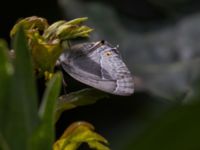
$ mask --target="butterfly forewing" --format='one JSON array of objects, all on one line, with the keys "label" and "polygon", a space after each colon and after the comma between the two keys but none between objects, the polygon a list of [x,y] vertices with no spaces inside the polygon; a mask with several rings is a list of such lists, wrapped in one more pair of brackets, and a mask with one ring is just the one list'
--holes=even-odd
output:
[{"label": "butterfly forewing", "polygon": [[95,42],[80,44],[65,52],[60,56],[60,61],[63,68],[67,73],[77,80],[88,85],[98,89],[112,94],[119,95],[128,95],[132,94],[134,90],[133,83],[133,79],[131,74],[127,67],[121,58],[118,49],[114,47],[105,41],[98,41],[100,42]]}]

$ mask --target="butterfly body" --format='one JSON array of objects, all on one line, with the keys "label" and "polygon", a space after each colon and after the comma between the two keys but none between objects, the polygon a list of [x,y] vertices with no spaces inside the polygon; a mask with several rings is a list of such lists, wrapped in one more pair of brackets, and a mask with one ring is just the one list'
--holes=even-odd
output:
[{"label": "butterfly body", "polygon": [[83,83],[98,89],[112,94],[119,95],[131,95],[134,90],[133,79],[131,74],[122,59],[117,48],[112,46],[108,42],[104,41],[98,41],[100,42],[95,42],[80,44],[73,47],[62,54],[59,59],[64,70],[71,76],[77,80]]}]

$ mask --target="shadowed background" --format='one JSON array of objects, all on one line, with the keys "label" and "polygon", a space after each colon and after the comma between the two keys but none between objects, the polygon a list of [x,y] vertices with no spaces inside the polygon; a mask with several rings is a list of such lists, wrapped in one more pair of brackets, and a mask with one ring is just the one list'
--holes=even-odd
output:
[{"label": "shadowed background", "polygon": [[[68,125],[74,121],[83,120],[88,121],[94,125],[97,131],[107,138],[110,143],[111,148],[117,150],[124,149],[129,141],[137,137],[149,123],[152,118],[157,118],[164,112],[179,102],[186,104],[190,102],[190,97],[193,90],[193,85],[199,77],[200,53],[200,11],[199,13],[200,2],[196,0],[127,0],[123,1],[119,0],[64,0],[45,0],[41,1],[37,0],[24,2],[7,0],[1,4],[0,15],[1,24],[0,33],[0,38],[6,38],[9,42],[9,32],[12,27],[19,18],[35,15],[46,18],[50,23],[62,19],[73,19],[79,17],[89,17],[87,24],[91,27],[95,29],[88,41],[106,40],[114,45],[118,45],[123,58],[134,75],[136,92],[133,96],[127,97],[123,97],[110,95],[109,99],[104,99],[93,105],[77,108],[64,113],[61,117],[57,124],[57,136],[59,136]],[[74,80],[66,75],[68,88],[68,92],[78,90],[86,86]]]}]

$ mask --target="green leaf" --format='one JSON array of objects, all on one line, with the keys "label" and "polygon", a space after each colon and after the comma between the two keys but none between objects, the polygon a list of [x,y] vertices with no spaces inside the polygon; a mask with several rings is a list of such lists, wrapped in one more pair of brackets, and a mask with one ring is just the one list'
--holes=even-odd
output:
[{"label": "green leaf", "polygon": [[5,141],[5,139],[1,133],[0,131],[0,150],[10,150],[9,146],[8,145],[7,141]]},{"label": "green leaf", "polygon": [[88,143],[89,146],[98,150],[109,150],[109,148],[105,145],[102,144],[108,144],[107,140],[103,137],[94,131],[94,127],[90,124],[86,122],[75,122],[67,128],[61,137],[56,141],[54,145],[53,150],[75,150],[83,143]]},{"label": "green leaf", "polygon": [[57,102],[56,111],[56,119],[58,119],[62,112],[67,110],[75,108],[75,107],[87,105],[95,103],[96,101],[103,98],[108,97],[108,94],[107,94],[103,92],[92,88],[87,88],[89,89],[84,89],[76,92],[72,92],[68,94],[60,96]]},{"label": "green leaf", "polygon": [[8,50],[5,41],[1,40],[0,41],[0,92],[1,90],[0,95],[0,132],[2,128],[2,124],[7,111],[6,106],[3,106],[7,103],[6,100],[10,94],[10,86],[11,82],[10,81],[13,74],[13,67],[11,63],[8,58]]},{"label": "green leaf", "polygon": [[[27,40],[25,36],[25,34],[22,28],[20,28],[18,32],[14,41],[14,49],[16,54],[16,58],[14,62],[15,67],[14,82],[13,80],[14,86],[13,95],[15,95],[16,94],[22,103],[22,107],[23,107],[27,123],[29,123],[28,126],[32,128],[31,131],[38,121],[37,113],[37,99],[36,84],[34,75],[33,70],[32,59],[31,61],[30,51],[28,47]],[[19,86],[20,84],[20,88],[16,88]]]},{"label": "green leaf", "polygon": [[[27,150],[30,136],[35,128],[38,122],[37,109],[37,98],[35,80],[34,81],[33,70],[29,50],[27,46],[27,41],[22,27],[20,27],[14,39],[14,48],[16,56],[14,60],[14,74],[10,80],[12,85],[9,90],[5,89],[8,96],[3,100],[6,101],[3,109],[5,110],[2,122],[3,122],[3,128],[2,134],[10,148],[14,150]],[[9,80],[8,83],[9,85]]]},{"label": "green leaf", "polygon": [[61,75],[60,73],[56,73],[48,83],[48,85],[43,97],[41,106],[40,107],[39,114],[41,121],[37,130],[33,136],[32,142],[31,149],[36,150],[51,150],[52,148],[53,143],[54,139],[54,125],[56,101],[58,98],[60,92],[61,82]]},{"label": "green leaf", "polygon": [[65,25],[60,26],[57,32],[58,37],[62,40],[67,40],[74,39],[80,37],[89,37],[89,33],[94,30],[86,26],[74,26],[65,24]]},{"label": "green leaf", "polygon": [[4,150],[8,150],[9,148],[8,144],[5,138],[5,133],[6,125],[5,121],[7,120],[7,113],[9,106],[9,100],[11,84],[11,78],[13,75],[13,67],[8,58],[8,50],[6,42],[2,40],[0,40],[0,149]]},{"label": "green leaf", "polygon": [[83,17],[81,18],[77,18],[67,22],[67,24],[71,25],[75,25],[80,24],[88,20],[88,17]]},{"label": "green leaf", "polygon": [[63,25],[64,23],[65,25],[65,21],[63,20],[59,20],[61,21],[58,21],[49,26],[45,31],[43,37],[48,40],[51,40],[55,38],[56,34],[55,34],[57,31],[59,26]]},{"label": "green leaf", "polygon": [[63,20],[59,21],[56,22],[49,26],[45,31],[43,35],[43,36],[47,41],[51,41],[56,40],[56,39],[60,41],[73,39],[79,37],[88,37],[89,35],[89,34],[93,29],[90,28],[86,26],[81,25],[83,22],[87,20],[87,18],[85,17],[83,18],[79,18],[69,21],[68,22]]},{"label": "green leaf", "polygon": [[88,144],[91,149],[104,150],[110,150],[108,147],[101,143],[96,141],[88,141]]}]

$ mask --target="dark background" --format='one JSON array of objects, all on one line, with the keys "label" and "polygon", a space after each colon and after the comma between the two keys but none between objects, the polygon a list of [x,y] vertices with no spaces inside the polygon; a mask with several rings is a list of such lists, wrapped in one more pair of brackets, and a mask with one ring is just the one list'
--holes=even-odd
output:
[{"label": "dark background", "polygon": [[[125,1],[119,0],[95,0],[110,5],[117,10],[117,12],[131,18],[131,19],[145,22],[148,21],[157,21],[169,19],[173,19],[182,16],[190,14],[188,13],[193,13],[198,11],[200,2],[197,0],[179,0],[171,1],[167,2],[163,0],[159,2],[146,0],[123,0]],[[9,31],[19,18],[31,16],[35,15],[42,17],[47,18],[49,22],[53,22],[64,18],[63,10],[61,10],[60,6],[56,0],[32,0],[26,1],[20,0],[16,1],[6,0],[1,3],[1,7],[0,11],[1,15],[1,30],[0,28],[1,37],[9,40]],[[85,2],[94,0],[81,0]]]},{"label": "dark background", "polygon": [[[112,149],[116,149],[123,145],[126,141],[120,140],[128,136],[136,137],[151,118],[155,118],[160,116],[160,114],[173,104],[176,100],[180,101],[185,94],[185,89],[190,89],[190,83],[194,82],[192,75],[187,73],[198,69],[187,66],[192,70],[188,70],[183,67],[176,69],[175,73],[171,71],[168,67],[163,71],[164,67],[160,65],[164,59],[159,60],[157,54],[157,50],[154,54],[150,53],[155,61],[156,67],[160,67],[155,71],[147,66],[148,61],[135,61],[133,65],[131,58],[141,52],[140,45],[135,46],[131,46],[138,42],[129,40],[132,45],[126,46],[136,50],[133,55],[124,50],[125,60],[133,73],[137,77],[136,90],[134,95],[127,97],[116,96],[110,95],[109,99],[104,99],[93,105],[77,108],[64,113],[56,125],[57,129],[57,137],[59,137],[67,126],[73,122],[83,120],[92,123],[96,128],[96,130],[110,141],[111,147]],[[169,29],[169,30],[183,19],[198,13],[200,6],[200,1],[190,0],[160,0],[103,0],[96,1],[113,9],[118,17],[121,26],[129,32],[133,32],[146,38],[146,33],[159,34],[162,29]],[[67,8],[65,9],[57,1],[49,0],[12,1],[8,0],[1,3],[0,16],[0,37],[5,39],[10,43],[9,32],[18,19],[35,15],[46,18],[51,23],[63,19],[72,19],[79,16],[72,12],[67,13]],[[93,37],[106,38],[117,43],[121,42],[122,48],[126,48],[125,42],[119,38],[118,41],[108,35],[101,30],[102,25],[97,26],[91,21],[89,24],[96,30],[99,35]],[[69,77],[68,85],[69,91],[75,91],[84,87],[85,86]],[[167,65],[175,65],[171,62],[179,62],[180,58],[179,50],[170,55],[170,59],[167,59]],[[179,87],[179,83],[184,88],[180,88],[179,93],[169,91],[175,86]],[[149,68],[150,72],[144,72],[138,69],[138,64],[144,68]],[[94,0],[80,0],[85,6],[89,3],[94,2]],[[163,47],[168,47],[173,39],[166,34],[166,38],[163,40],[169,40],[168,45]],[[71,9],[78,12],[85,8],[78,9],[72,5],[70,5]],[[156,42],[149,45],[147,41],[147,48],[151,49],[151,47],[156,46]],[[163,87],[169,84],[171,80],[172,83],[163,90],[156,87]],[[190,60],[197,57],[196,52],[191,56]],[[173,82],[173,78],[167,78],[170,76],[177,77],[176,82]],[[144,52],[145,60],[151,56]],[[107,15],[103,10],[101,13],[106,19]],[[105,26],[109,26],[107,22],[100,20]],[[196,48],[195,46],[188,48],[192,51]],[[190,35],[198,40],[195,35]],[[159,80],[154,80],[155,75]],[[139,44],[143,46],[143,42]],[[142,82],[140,84],[137,79]],[[177,70],[181,72],[176,73]],[[118,30],[122,30],[120,27]],[[156,41],[158,39],[152,39]],[[188,35],[180,36],[183,37]]]}]

